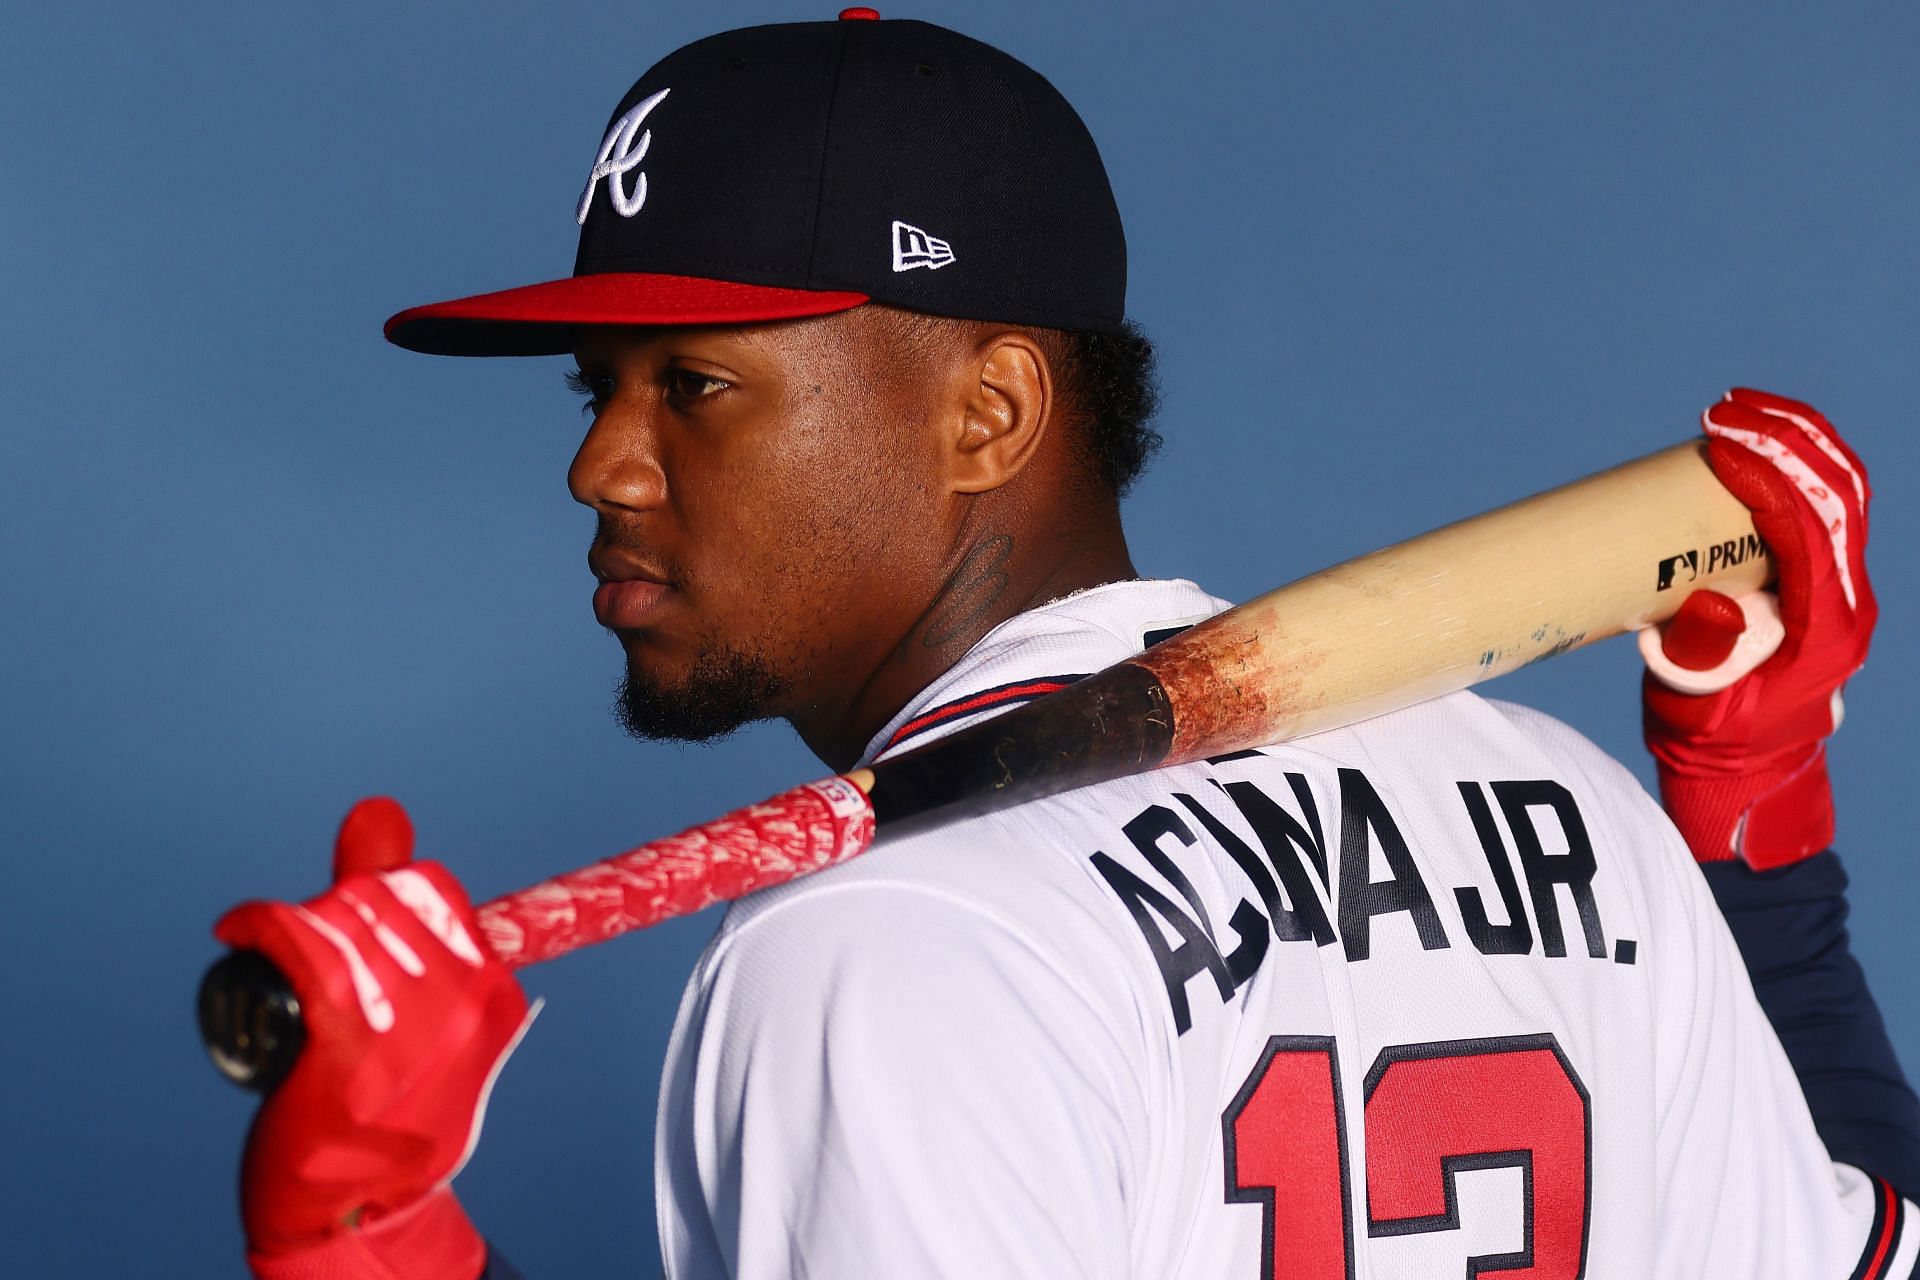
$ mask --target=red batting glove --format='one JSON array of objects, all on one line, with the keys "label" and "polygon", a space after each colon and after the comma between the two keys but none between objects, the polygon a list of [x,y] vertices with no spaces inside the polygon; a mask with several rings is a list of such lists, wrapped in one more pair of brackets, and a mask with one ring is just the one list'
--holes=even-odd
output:
[{"label": "red batting glove", "polygon": [[252,1271],[263,1280],[474,1280],[485,1264],[485,1246],[447,1186],[476,1145],[490,1085],[531,1019],[526,999],[509,971],[486,951],[468,898],[450,873],[435,863],[411,863],[412,827],[398,803],[380,796],[362,801],[347,815],[336,842],[333,889],[300,905],[251,901],[231,911],[216,925],[215,935],[231,946],[261,952],[283,972],[298,998],[308,1038],[290,1074],[262,1105],[249,1136],[242,1170],[242,1207]]},{"label": "red batting glove", "polygon": [[[1789,864],[1830,846],[1835,825],[1823,743],[1840,722],[1840,687],[1863,664],[1878,611],[1864,563],[1870,490],[1864,466],[1821,414],[1801,402],[1738,387],[1702,415],[1710,464],[1723,485],[1752,510],[1755,528],[1774,558],[1783,638],[1773,655],[1716,693],[1685,693],[1649,672],[1642,689],[1645,741],[1656,759],[1664,807],[1701,862],[1740,857],[1758,871]],[[1689,599],[1661,636],[1664,657],[1685,670],[1711,669],[1727,655],[1747,624],[1740,603],[1704,590]]]}]

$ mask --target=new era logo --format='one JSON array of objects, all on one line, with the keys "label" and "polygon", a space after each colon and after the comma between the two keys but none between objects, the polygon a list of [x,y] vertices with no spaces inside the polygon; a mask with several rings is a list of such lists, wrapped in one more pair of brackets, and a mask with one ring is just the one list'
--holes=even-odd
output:
[{"label": "new era logo", "polygon": [[934,237],[918,227],[896,220],[892,224],[893,241],[892,268],[895,273],[921,267],[936,269],[949,265],[956,259],[948,242]]}]

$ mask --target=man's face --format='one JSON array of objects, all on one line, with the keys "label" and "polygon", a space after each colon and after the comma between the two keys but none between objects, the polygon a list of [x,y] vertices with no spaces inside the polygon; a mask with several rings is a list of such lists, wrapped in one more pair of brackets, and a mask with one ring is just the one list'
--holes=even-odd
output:
[{"label": "man's face", "polygon": [[850,697],[908,625],[918,572],[939,562],[941,514],[951,497],[938,485],[939,454],[926,378],[888,346],[886,324],[873,307],[819,319],[727,328],[582,329],[575,355],[594,421],[568,473],[571,493],[599,516],[590,562],[600,585],[594,597],[595,616],[619,638],[627,658],[618,711],[638,736],[698,740],[720,736],[753,719],[799,715]]}]

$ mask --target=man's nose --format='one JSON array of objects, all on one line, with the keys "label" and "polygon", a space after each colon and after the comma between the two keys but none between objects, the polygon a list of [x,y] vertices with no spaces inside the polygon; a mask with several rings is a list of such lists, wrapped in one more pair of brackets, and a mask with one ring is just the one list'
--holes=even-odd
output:
[{"label": "man's nose", "polygon": [[568,470],[568,487],[575,500],[599,511],[651,509],[664,503],[666,488],[655,434],[638,413],[602,410],[590,427]]}]

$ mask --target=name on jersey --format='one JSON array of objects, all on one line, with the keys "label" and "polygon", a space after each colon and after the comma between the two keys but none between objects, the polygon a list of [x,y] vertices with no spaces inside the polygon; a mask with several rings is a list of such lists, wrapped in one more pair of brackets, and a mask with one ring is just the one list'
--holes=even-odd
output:
[{"label": "name on jersey", "polygon": [[[1203,798],[1179,791],[1141,811],[1121,826],[1126,838],[1145,860],[1151,876],[1141,876],[1101,850],[1091,854],[1092,865],[1128,909],[1162,975],[1178,1033],[1191,1027],[1190,985],[1205,979],[1224,1003],[1257,971],[1275,942],[1341,947],[1348,963],[1365,962],[1372,954],[1377,920],[1404,915],[1423,950],[1445,950],[1455,945],[1397,821],[1364,771],[1344,767],[1338,771],[1338,812],[1324,821],[1305,775],[1286,772],[1289,795],[1278,797],[1248,781],[1213,781],[1214,790]],[[1597,870],[1591,839],[1572,794],[1555,780],[1458,781],[1459,821],[1482,850],[1499,903],[1492,907],[1479,885],[1448,886],[1465,940],[1482,954],[1567,956],[1567,925],[1561,915],[1561,894],[1569,900],[1586,955],[1603,960],[1610,953],[1591,885]],[[1221,946],[1193,883],[1178,864],[1181,851],[1199,843],[1202,832],[1228,854],[1252,886],[1225,921],[1233,940]],[[1615,961],[1632,964],[1636,944],[1620,939],[1612,951]],[[1514,841],[1511,857],[1493,812],[1497,807]],[[1252,837],[1248,840],[1225,819],[1231,813]],[[1385,879],[1373,879],[1376,862],[1388,870]]]}]

